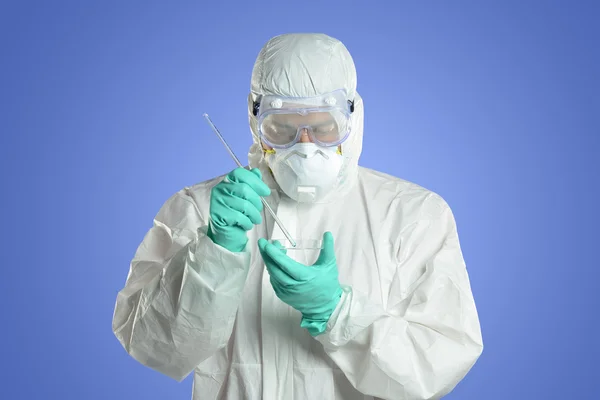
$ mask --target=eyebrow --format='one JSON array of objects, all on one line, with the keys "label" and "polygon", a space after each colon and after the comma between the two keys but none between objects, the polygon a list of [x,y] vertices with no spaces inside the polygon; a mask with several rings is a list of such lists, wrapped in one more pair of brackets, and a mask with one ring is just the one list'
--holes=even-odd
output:
[{"label": "eyebrow", "polygon": [[[335,122],[331,121],[326,121],[322,122],[314,124],[306,124],[315,127],[323,126],[328,124],[332,124]],[[273,121],[273,124],[282,127],[294,127],[297,125],[292,125],[284,123],[276,122],[278,121]]]}]

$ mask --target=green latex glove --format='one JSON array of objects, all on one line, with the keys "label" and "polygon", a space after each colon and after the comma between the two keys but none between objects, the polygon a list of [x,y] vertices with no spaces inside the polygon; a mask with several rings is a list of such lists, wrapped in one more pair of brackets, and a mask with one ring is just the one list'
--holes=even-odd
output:
[{"label": "green latex glove", "polygon": [[284,302],[302,313],[301,326],[307,329],[313,337],[325,332],[328,320],[339,302],[342,295],[342,289],[338,279],[338,271],[334,249],[333,235],[329,232],[325,232],[323,236],[323,246],[316,262],[310,266],[299,263],[287,256],[285,251],[277,241],[273,245],[263,238],[259,239],[258,244],[260,252],[270,276],[270,282],[277,296]]},{"label": "green latex glove", "polygon": [[248,170],[240,167],[230,172],[225,179],[212,188],[210,200],[210,220],[208,234],[213,242],[233,252],[241,252],[245,247],[248,240],[247,233],[254,225],[262,223],[261,211],[264,207],[259,196],[267,196],[271,193],[269,188],[262,180],[262,176],[259,169]]}]

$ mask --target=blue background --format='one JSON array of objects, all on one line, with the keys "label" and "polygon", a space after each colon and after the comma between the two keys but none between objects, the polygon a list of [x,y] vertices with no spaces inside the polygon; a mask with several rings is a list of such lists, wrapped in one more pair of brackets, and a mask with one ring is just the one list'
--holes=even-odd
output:
[{"label": "blue background", "polygon": [[252,2],[203,5],[199,2],[119,2],[11,1],[0,5],[2,230],[2,365],[0,399],[188,399],[191,395],[191,376],[180,384],[138,364],[124,352],[111,330],[114,302],[125,281],[131,257],[163,202],[180,188],[227,172],[235,165],[200,116],[207,111],[244,161],[251,141],[245,109],[251,70],[260,48],[271,36],[292,31],[325,32],[343,41],[354,57],[366,114],[362,165],[414,181],[442,195],[454,210],[482,324],[485,348],[478,363],[447,399],[598,399],[598,266],[597,261],[600,110],[599,9],[592,1],[414,2]]}]

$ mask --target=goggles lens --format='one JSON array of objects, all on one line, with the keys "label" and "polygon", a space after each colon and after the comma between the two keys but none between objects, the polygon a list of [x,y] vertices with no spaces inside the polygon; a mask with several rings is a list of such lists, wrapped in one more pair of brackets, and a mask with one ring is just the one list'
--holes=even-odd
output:
[{"label": "goggles lens", "polygon": [[258,125],[261,138],[270,146],[276,148],[283,148],[288,147],[300,141],[302,134],[307,133],[314,143],[324,146],[332,146],[340,144],[347,138],[351,129],[350,108],[344,91],[337,91],[332,93],[314,98],[302,99],[288,99],[275,96],[266,96],[261,100],[258,116]]},{"label": "goggles lens", "polygon": [[311,139],[317,143],[329,146],[338,144],[343,141],[349,132],[349,122],[344,114],[332,112],[314,112],[306,115],[296,114],[272,114],[265,117],[261,122],[260,127],[261,133],[268,144],[274,147],[285,146],[293,144],[299,140],[302,134],[306,131]]}]

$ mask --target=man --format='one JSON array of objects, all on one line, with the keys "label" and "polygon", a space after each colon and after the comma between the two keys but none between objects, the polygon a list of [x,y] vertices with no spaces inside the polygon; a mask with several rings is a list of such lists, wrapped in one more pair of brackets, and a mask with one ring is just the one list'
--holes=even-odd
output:
[{"label": "man", "polygon": [[[407,181],[358,166],[363,130],[363,103],[356,89],[356,72],[352,58],[342,42],[322,34],[286,34],[271,39],[260,52],[253,70],[248,111],[254,142],[249,151],[250,170],[239,168],[226,175],[182,190],[166,201],[135,255],[125,287],[118,295],[113,324],[114,333],[130,355],[141,363],[179,381],[194,371],[193,399],[395,399],[437,399],[450,392],[476,362],[483,348],[478,318],[452,212],[442,197]],[[286,238],[262,205],[260,197],[265,198],[295,239],[322,239],[322,249],[316,262],[303,263],[293,250],[284,250],[280,240]]]}]

